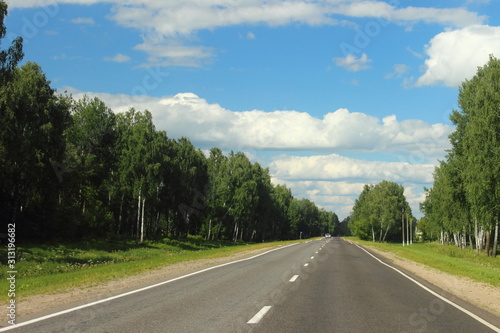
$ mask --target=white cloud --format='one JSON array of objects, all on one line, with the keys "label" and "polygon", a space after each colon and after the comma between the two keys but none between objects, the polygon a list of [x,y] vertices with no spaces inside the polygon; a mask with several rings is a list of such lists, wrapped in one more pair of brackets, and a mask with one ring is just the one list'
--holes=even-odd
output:
[{"label": "white cloud", "polygon": [[[247,150],[271,150],[294,151],[312,150],[327,152],[349,151],[354,152],[382,152],[399,154],[402,160],[411,162],[432,160],[443,155],[445,149],[449,148],[448,136],[454,128],[443,124],[432,124],[419,120],[398,121],[394,115],[381,119],[362,113],[353,113],[343,108],[327,114],[320,120],[307,113],[290,110],[267,112],[257,110],[237,112],[228,110],[217,104],[212,104],[192,93],[182,93],[172,96],[158,97],[121,95],[115,95],[100,93],[86,93],[91,96],[97,96],[116,112],[123,112],[132,107],[151,110],[154,117],[157,128],[167,131],[170,137],[188,136],[194,142],[205,145],[216,145],[224,149]],[[67,88],[78,99],[83,93]]]},{"label": "white cloud", "polygon": [[417,21],[422,21],[426,23],[436,23],[448,26],[463,27],[471,25],[484,23],[486,20],[486,16],[481,16],[462,8],[428,8],[409,7],[395,10],[394,11],[393,20],[408,22]]},{"label": "white cloud", "polygon": [[131,59],[129,56],[119,53],[112,57],[105,57],[104,59],[105,61],[109,61],[113,62],[122,63],[130,61]]},{"label": "white cloud", "polygon": [[[200,66],[208,59],[213,59],[213,51],[208,47],[185,45],[197,32],[203,30],[213,30],[223,27],[242,25],[254,25],[281,26],[293,24],[322,25],[336,25],[353,26],[354,23],[343,18],[368,18],[406,24],[414,24],[418,22],[433,23],[455,27],[462,27],[474,24],[483,24],[486,18],[463,8],[442,8],[410,7],[398,8],[383,1],[289,0],[282,1],[246,0],[233,1],[223,0],[183,0],[141,0],[135,1],[121,0],[12,0],[10,4],[11,8],[48,7],[58,11],[59,4],[76,4],[89,5],[99,3],[112,3],[112,12],[107,16],[121,26],[138,30],[144,40],[143,44],[136,45],[136,49],[146,52],[149,56],[149,65],[174,66]],[[367,63],[360,59],[352,59],[348,56],[344,61],[362,61],[346,67],[355,71],[367,68]],[[94,24],[93,18],[79,18],[72,21],[81,24]],[[246,37],[252,39],[253,34],[249,33]]]},{"label": "white cloud", "polygon": [[78,24],[95,25],[95,22],[93,18],[89,17],[78,17],[80,18],[75,18],[70,20],[71,23]]},{"label": "white cloud", "polygon": [[369,69],[370,67],[368,64],[373,60],[369,59],[365,52],[358,58],[356,58],[356,56],[352,54],[347,55],[345,58],[339,57],[334,59],[337,66],[342,67],[350,71],[354,71],[354,72],[362,70]]},{"label": "white cloud", "polygon": [[415,165],[404,162],[392,162],[370,161],[355,159],[341,156],[337,154],[329,154],[331,155],[301,156],[288,156],[272,162],[269,167],[274,177],[287,180],[311,180],[334,181],[356,180],[360,183],[377,183],[383,180],[393,181],[400,183],[407,182],[423,184],[432,183],[432,175],[434,168],[434,164],[419,164]]},{"label": "white cloud", "polygon": [[369,17],[383,19],[387,21],[406,23],[415,23],[421,21],[427,23],[435,23],[450,26],[462,27],[474,24],[483,24],[487,17],[481,16],[475,13],[462,8],[444,8],[422,7],[413,7],[397,8],[385,2],[379,1],[360,1],[331,8],[331,12],[352,17]]},{"label": "white cloud", "polygon": [[482,66],[486,64],[490,54],[500,57],[500,27],[496,27],[481,25],[477,25],[460,29],[442,32],[434,37],[429,43],[426,48],[426,53],[429,57],[425,61],[425,72],[416,82],[416,86],[436,85],[441,84],[452,87],[457,87],[466,79],[470,79],[475,75],[478,66]]},{"label": "white cloud", "polygon": [[152,38],[147,38],[143,43],[135,46],[134,49],[146,52],[149,56],[148,63],[143,66],[175,66],[198,67],[205,63],[210,62],[215,55],[212,48],[200,46],[191,46],[185,45],[178,40],[174,39]]},{"label": "white cloud", "polygon": [[327,16],[320,5],[306,1],[264,1],[256,0],[229,2],[224,0],[214,1],[189,0],[180,2],[176,1],[163,2],[143,0],[132,3],[117,1],[112,17],[115,21],[124,26],[142,29],[152,29],[165,36],[188,35],[195,31],[207,29],[211,30],[221,27],[248,24],[267,24],[271,26],[285,25],[296,22],[314,25],[337,23]]}]

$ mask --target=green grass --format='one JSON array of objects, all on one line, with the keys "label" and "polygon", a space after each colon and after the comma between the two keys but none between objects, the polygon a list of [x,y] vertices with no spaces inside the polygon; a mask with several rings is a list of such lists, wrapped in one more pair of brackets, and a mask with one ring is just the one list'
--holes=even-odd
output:
[{"label": "green grass", "polygon": [[446,273],[462,277],[466,277],[478,282],[486,283],[496,287],[500,287],[500,257],[495,258],[486,256],[467,249],[463,250],[451,245],[444,246],[436,242],[430,243],[415,243],[409,246],[403,247],[401,243],[396,244],[390,243],[376,243],[368,241],[362,241],[354,237],[347,237],[345,238],[363,245],[372,246],[380,250],[393,253],[400,257],[414,261],[434,268]]},{"label": "green grass", "polygon": [[[293,242],[280,242],[249,244],[226,242],[206,241],[200,238],[192,237],[185,240],[177,240],[165,239],[159,242],[146,242],[140,245],[130,242],[119,241],[109,242],[98,241],[50,245],[30,245],[17,247],[16,280],[16,298],[21,301],[24,297],[41,294],[51,294],[63,292],[73,288],[82,288],[164,267],[177,263],[194,260],[225,257],[240,252],[286,245]],[[7,258],[6,249],[2,247],[0,251],[1,265],[1,280],[6,281],[8,268],[3,258]],[[1,283],[0,288],[0,302],[8,302],[8,283]]]}]

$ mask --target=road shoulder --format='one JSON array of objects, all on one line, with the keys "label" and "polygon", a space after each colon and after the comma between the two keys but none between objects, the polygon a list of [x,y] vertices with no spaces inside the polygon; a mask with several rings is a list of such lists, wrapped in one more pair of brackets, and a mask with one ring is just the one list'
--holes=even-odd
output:
[{"label": "road shoulder", "polygon": [[400,267],[414,274],[424,280],[459,298],[464,300],[497,316],[500,317],[500,289],[484,283],[480,283],[464,277],[459,277],[445,273],[431,267],[421,264],[412,261],[398,256],[393,253],[382,251],[373,246],[361,245],[368,250],[381,256],[389,260],[395,265]]}]

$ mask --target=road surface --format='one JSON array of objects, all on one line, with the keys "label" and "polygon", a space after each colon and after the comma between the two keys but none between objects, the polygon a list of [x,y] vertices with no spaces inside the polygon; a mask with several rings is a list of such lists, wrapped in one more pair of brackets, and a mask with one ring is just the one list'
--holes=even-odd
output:
[{"label": "road surface", "polygon": [[5,328],[0,331],[19,332],[183,332],[253,332],[257,333],[330,332],[500,332],[500,319],[451,296],[436,288],[391,267],[381,260],[354,244],[338,238],[327,238],[321,240],[295,244],[242,260],[214,267],[138,291],[115,296],[111,299],[102,299],[79,308],[70,308],[64,313],[58,313]]}]

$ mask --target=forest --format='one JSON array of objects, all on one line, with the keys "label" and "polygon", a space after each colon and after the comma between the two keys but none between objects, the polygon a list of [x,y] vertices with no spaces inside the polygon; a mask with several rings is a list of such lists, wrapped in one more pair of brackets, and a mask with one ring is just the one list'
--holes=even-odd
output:
[{"label": "forest", "polygon": [[[18,37],[10,47],[0,52],[0,220],[5,231],[8,224],[15,224],[18,238],[34,241],[57,240],[103,239],[121,237],[139,242],[170,237],[179,238],[194,234],[209,239],[257,241],[306,238],[332,232],[339,222],[336,214],[318,208],[311,200],[295,198],[287,186],[272,184],[269,170],[251,162],[243,152],[224,153],[218,147],[205,152],[195,148],[188,138],[173,139],[168,137],[166,132],[156,129],[150,111],[131,108],[126,112],[116,114],[99,99],[86,97],[76,100],[65,94],[59,94],[53,89],[39,65],[29,61],[18,67],[23,58],[22,39]],[[8,10],[4,2],[0,2],[0,41],[6,33],[3,21]]]},{"label": "forest", "polygon": [[450,119],[457,128],[450,136],[451,149],[448,150],[445,160],[441,161],[434,173],[434,183],[431,189],[426,189],[426,197],[420,208],[425,215],[418,225],[426,240],[439,240],[444,244],[451,243],[460,248],[472,247],[478,252],[483,251],[488,255],[496,256],[498,241],[498,233],[500,210],[500,61],[491,55],[488,63],[478,69],[476,75],[471,80],[465,80],[459,88],[458,104],[460,109],[452,112]]}]

